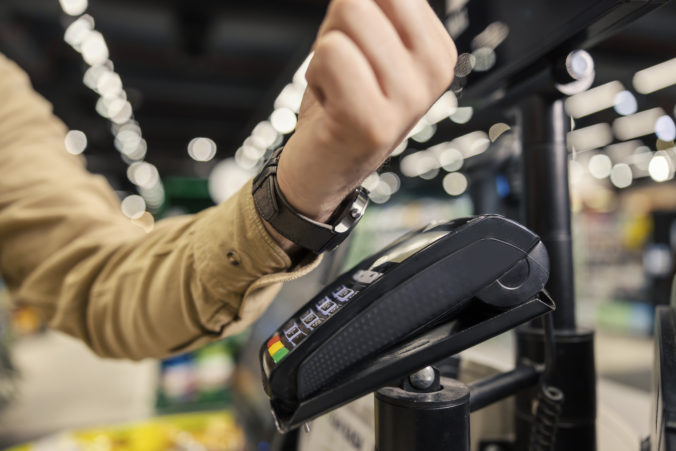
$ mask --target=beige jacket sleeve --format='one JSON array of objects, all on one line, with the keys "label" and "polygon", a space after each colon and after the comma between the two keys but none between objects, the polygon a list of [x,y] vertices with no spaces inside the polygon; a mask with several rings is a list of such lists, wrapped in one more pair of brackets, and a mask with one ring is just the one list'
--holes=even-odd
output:
[{"label": "beige jacket sleeve", "polygon": [[315,267],[319,259],[310,259],[291,271],[289,257],[267,233],[254,208],[250,183],[225,203],[194,215],[159,221],[149,234],[122,216],[118,200],[103,178],[89,173],[84,169],[82,159],[68,154],[64,148],[65,126],[51,113],[51,106],[32,90],[26,75],[13,63],[0,54],[0,273],[16,300],[37,307],[50,326],[82,340],[100,356],[133,358],[160,357],[190,349],[246,328],[267,308],[282,282],[298,277]]}]

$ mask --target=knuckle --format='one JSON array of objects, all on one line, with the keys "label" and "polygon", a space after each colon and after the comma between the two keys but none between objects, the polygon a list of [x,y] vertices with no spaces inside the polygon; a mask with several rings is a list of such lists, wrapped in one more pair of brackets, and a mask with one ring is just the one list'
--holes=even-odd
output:
[{"label": "knuckle", "polygon": [[[341,32],[335,30],[331,30],[324,34],[317,42],[315,46],[315,52],[311,66],[317,73],[322,73],[328,65],[330,67],[339,56],[344,53],[345,39],[345,35]],[[308,72],[311,70],[308,67]]]},{"label": "knuckle", "polygon": [[363,0],[334,0],[331,4],[328,15],[331,19],[336,21],[340,23],[350,20],[350,17],[363,6]]},{"label": "knuckle", "polygon": [[318,80],[318,76],[319,76],[317,72],[320,70],[319,64],[320,64],[318,60],[313,60],[311,63],[308,67],[305,74],[305,78],[308,83],[312,85],[313,84]]},{"label": "knuckle", "polygon": [[316,46],[315,55],[318,53],[333,54],[336,52],[340,51],[345,43],[345,35],[341,32],[337,30],[330,30],[320,38]]}]

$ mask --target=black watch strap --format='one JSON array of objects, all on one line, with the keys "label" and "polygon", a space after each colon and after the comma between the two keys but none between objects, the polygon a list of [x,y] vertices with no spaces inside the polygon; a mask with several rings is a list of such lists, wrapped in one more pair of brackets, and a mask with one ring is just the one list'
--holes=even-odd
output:
[{"label": "black watch strap", "polygon": [[341,203],[327,223],[317,222],[303,215],[292,207],[284,197],[277,183],[277,170],[281,149],[274,152],[261,171],[254,180],[252,190],[255,206],[260,216],[264,219],[278,232],[283,236],[298,245],[316,253],[320,253],[337,247],[348,235],[361,218],[368,203],[368,193],[364,188],[359,187]]}]

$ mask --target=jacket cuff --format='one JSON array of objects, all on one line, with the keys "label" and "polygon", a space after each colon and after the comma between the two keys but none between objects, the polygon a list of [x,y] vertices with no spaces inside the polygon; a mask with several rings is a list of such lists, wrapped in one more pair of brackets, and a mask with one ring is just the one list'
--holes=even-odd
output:
[{"label": "jacket cuff", "polygon": [[194,264],[198,279],[208,293],[217,301],[200,314],[205,327],[215,331],[223,331],[225,325],[230,335],[231,329],[248,326],[262,314],[274,298],[278,287],[270,287],[297,278],[309,272],[319,264],[321,258],[310,253],[294,267],[287,254],[267,232],[255,208],[252,193],[252,179],[232,197],[222,204],[203,212],[195,225],[193,244]]}]

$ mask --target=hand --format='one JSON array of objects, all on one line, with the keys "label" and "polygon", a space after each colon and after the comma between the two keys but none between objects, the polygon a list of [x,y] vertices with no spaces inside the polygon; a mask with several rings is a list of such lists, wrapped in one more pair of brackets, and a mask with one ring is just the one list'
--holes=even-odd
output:
[{"label": "hand", "polygon": [[314,55],[306,74],[308,85],[300,110],[297,127],[282,153],[278,169],[278,183],[287,200],[299,211],[319,221],[327,220],[340,202],[372,172],[378,168],[433,103],[451,83],[457,54],[454,43],[426,0],[332,0],[314,46]]}]

